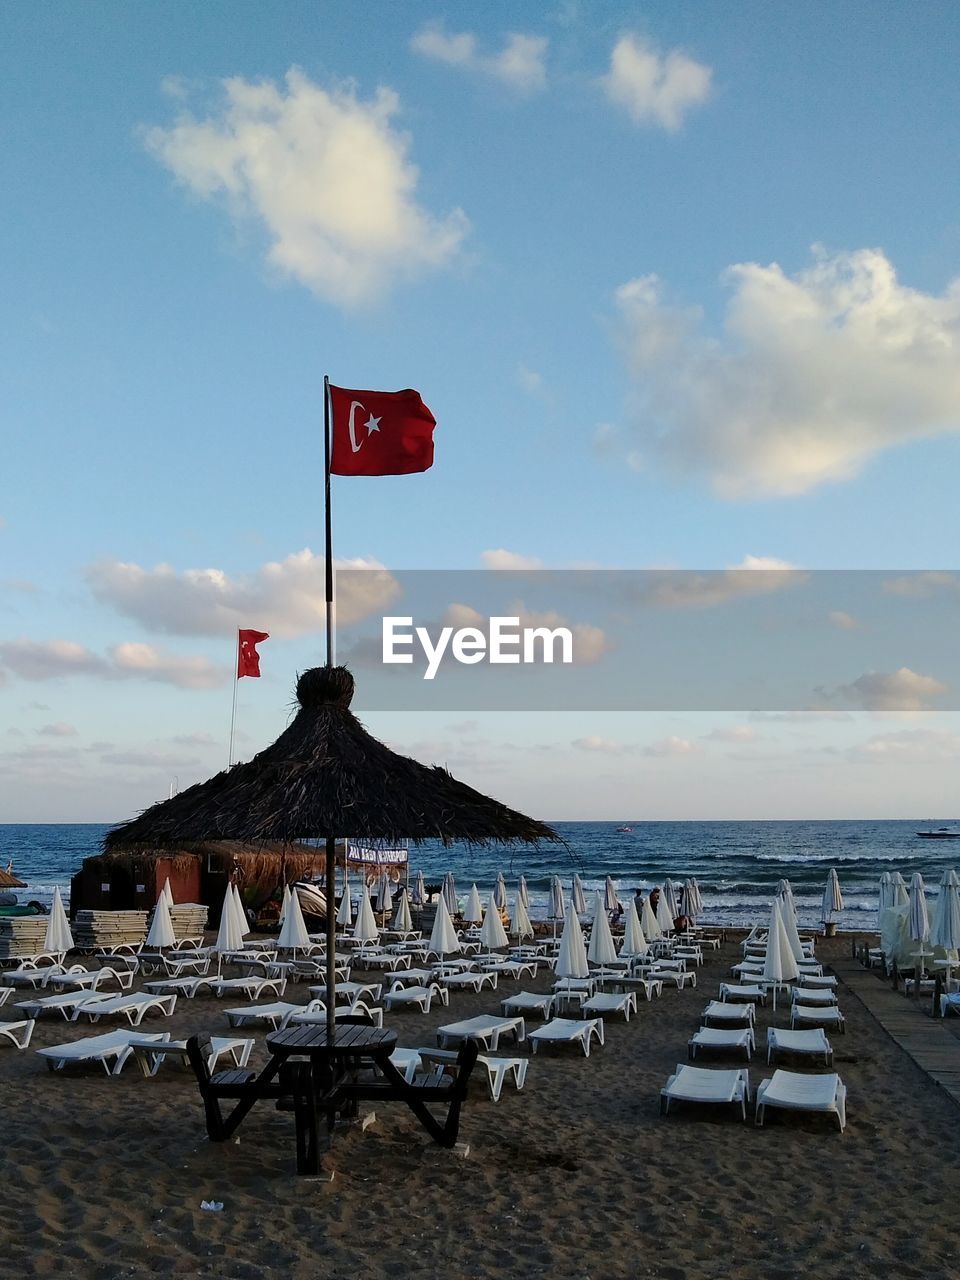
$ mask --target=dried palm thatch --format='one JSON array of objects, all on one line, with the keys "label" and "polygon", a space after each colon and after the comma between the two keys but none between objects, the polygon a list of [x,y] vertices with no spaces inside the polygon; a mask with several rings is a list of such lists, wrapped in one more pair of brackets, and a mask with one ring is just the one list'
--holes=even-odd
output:
[{"label": "dried palm thatch", "polygon": [[25,883],[19,879],[13,874],[11,869],[6,869],[0,868],[0,890],[3,890],[27,887]]},{"label": "dried palm thatch", "polygon": [[369,734],[349,709],[355,686],[351,673],[344,667],[321,667],[306,671],[297,682],[298,715],[277,741],[252,759],[151,807],[137,818],[112,829],[105,839],[105,848],[166,847],[204,840],[278,841],[285,844],[304,839],[352,835],[392,843],[438,839],[470,844],[562,842],[552,829],[458,782],[444,768],[426,766],[394,752]]}]

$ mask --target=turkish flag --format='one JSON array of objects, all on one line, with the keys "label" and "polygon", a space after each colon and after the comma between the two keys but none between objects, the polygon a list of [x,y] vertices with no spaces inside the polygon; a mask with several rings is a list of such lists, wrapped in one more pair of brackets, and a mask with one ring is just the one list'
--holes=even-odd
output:
[{"label": "turkish flag", "polygon": [[237,675],[238,679],[245,676],[260,677],[260,657],[256,647],[258,643],[269,638],[269,634],[250,629],[238,629],[238,660]]},{"label": "turkish flag", "polygon": [[329,384],[332,427],[331,473],[341,475],[400,475],[425,471],[432,466],[434,458],[433,432],[437,422],[417,391],[410,389],[394,392],[345,389]]}]

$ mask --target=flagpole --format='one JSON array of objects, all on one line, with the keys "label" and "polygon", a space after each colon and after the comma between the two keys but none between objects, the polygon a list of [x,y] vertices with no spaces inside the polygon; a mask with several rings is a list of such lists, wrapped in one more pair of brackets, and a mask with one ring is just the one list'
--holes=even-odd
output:
[{"label": "flagpole", "polygon": [[228,758],[228,770],[232,765],[234,742],[235,722],[237,703],[237,695],[239,679],[239,630],[238,628],[237,639],[237,659],[234,665],[234,683],[231,718],[229,743]]},{"label": "flagpole", "polygon": [[324,449],[325,471],[324,496],[325,512],[325,595],[326,607],[325,611],[326,633],[326,666],[332,666],[335,659],[333,629],[333,599],[332,523],[331,510],[331,435],[329,378],[325,374],[324,381]]}]

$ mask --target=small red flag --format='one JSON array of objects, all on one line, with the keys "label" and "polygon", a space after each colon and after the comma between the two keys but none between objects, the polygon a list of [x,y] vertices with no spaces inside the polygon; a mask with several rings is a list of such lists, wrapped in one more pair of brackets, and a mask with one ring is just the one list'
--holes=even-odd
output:
[{"label": "small red flag", "polygon": [[437,422],[417,391],[410,389],[394,392],[345,389],[329,384],[332,425],[331,473],[341,475],[400,475],[425,471],[432,466],[434,458],[433,432]]},{"label": "small red flag", "polygon": [[238,629],[238,658],[237,675],[238,679],[245,676],[260,677],[260,657],[256,647],[258,643],[269,638],[269,634],[250,629]]}]

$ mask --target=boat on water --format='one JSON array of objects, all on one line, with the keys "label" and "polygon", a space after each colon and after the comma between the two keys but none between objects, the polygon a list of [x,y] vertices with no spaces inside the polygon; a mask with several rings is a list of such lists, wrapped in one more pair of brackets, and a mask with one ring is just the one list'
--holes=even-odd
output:
[{"label": "boat on water", "polygon": [[634,828],[628,825],[616,826],[615,830],[619,833],[629,833],[633,832]]},{"label": "boat on water", "polygon": [[916,837],[927,839],[960,839],[960,827],[942,827],[926,831],[919,831],[915,833]]},{"label": "boat on water", "polygon": [[298,881],[292,887],[297,894],[305,921],[308,928],[317,928],[326,923],[326,907],[327,903],[325,891],[320,883],[305,881]]}]

